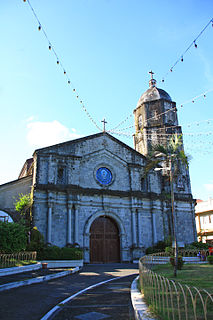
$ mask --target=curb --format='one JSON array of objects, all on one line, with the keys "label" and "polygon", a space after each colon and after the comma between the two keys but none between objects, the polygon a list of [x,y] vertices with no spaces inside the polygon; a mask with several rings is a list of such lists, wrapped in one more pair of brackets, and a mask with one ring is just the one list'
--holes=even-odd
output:
[{"label": "curb", "polygon": [[23,280],[21,281],[13,282],[1,285],[0,286],[0,292],[3,291],[8,290],[22,286],[30,285],[33,284],[40,283],[44,281],[48,281],[54,279],[62,277],[75,273],[79,271],[79,267],[74,268],[74,269],[61,272],[49,275],[37,277],[37,278]]},{"label": "curb", "polygon": [[139,276],[138,275],[132,283],[131,288],[131,299],[134,311],[135,317],[136,320],[154,320],[158,319],[154,317],[153,316],[149,310],[144,300],[144,295],[138,290],[137,286],[137,282],[139,278]]},{"label": "curb", "polygon": [[5,268],[0,270],[0,277],[2,276],[6,276],[14,274],[17,274],[30,271],[35,270],[41,269],[42,267],[42,266],[40,262],[38,263],[25,266],[15,267],[9,268]]}]

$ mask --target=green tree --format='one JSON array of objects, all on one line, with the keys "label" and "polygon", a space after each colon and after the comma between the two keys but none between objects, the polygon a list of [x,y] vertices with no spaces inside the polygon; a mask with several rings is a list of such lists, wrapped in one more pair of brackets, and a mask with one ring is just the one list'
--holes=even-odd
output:
[{"label": "green tree", "polygon": [[[168,176],[169,177],[171,194],[171,205],[172,217],[173,237],[175,244],[175,253],[174,274],[175,277],[177,273],[178,259],[178,249],[176,231],[176,217],[174,207],[174,181],[181,172],[182,165],[188,168],[188,158],[185,153],[183,149],[182,135],[173,134],[167,144],[163,145],[159,144],[152,145],[149,153],[147,157],[148,161],[145,170],[146,174],[152,169],[160,170],[164,169]],[[162,165],[163,167],[159,166]]]},{"label": "green tree", "polygon": [[11,253],[18,252],[24,250],[25,250],[27,243],[27,237],[26,230],[25,226],[21,225],[22,224],[5,222],[0,221],[0,252],[3,253]]},{"label": "green tree", "polygon": [[28,227],[30,227],[31,219],[31,215],[30,210],[32,206],[32,199],[30,193],[28,194],[21,194],[23,193],[19,194],[18,199],[15,201],[14,206],[15,204],[15,209],[18,213],[19,212],[21,220],[20,218],[20,220],[21,224],[22,222]]}]

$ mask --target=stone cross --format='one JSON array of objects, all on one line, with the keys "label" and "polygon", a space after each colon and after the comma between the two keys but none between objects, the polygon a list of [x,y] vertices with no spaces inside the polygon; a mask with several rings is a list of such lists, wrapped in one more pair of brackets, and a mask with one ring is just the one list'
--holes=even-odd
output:
[{"label": "stone cross", "polygon": [[105,118],[100,122],[103,122],[103,132],[105,132],[105,126],[107,122],[105,119]]}]

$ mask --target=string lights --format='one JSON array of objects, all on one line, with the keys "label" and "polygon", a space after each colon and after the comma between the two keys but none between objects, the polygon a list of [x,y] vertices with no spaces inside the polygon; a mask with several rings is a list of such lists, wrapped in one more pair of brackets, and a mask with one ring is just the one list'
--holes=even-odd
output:
[{"label": "string lights", "polygon": [[82,99],[79,100],[79,95],[77,92],[75,87],[71,81],[71,80],[66,70],[63,65],[61,60],[57,54],[55,49],[53,45],[49,39],[48,36],[37,15],[29,0],[22,0],[28,4],[38,24],[38,31],[42,31],[48,43],[48,47],[49,51],[53,52],[54,55],[56,59],[56,64],[60,66],[62,70],[64,75],[66,76],[68,86],[69,85],[71,85],[73,93],[79,101],[80,104],[82,108],[91,122],[95,125],[98,130],[101,131],[102,129],[98,126],[96,122],[92,117],[86,108],[84,104]]},{"label": "string lights", "polygon": [[176,66],[180,61],[183,62],[183,58],[185,54],[189,51],[192,46],[194,46],[194,48],[197,48],[198,47],[197,42],[198,39],[211,23],[213,28],[213,17],[201,31],[198,35],[186,49],[177,60],[172,66],[173,67],[170,67],[169,71],[162,77],[161,82],[164,82],[166,77],[167,77],[169,73],[171,73]]},{"label": "string lights", "polygon": [[130,114],[130,115],[126,117],[126,118],[113,128],[111,129],[112,131],[116,129],[123,124],[128,120],[132,118],[132,114]]},{"label": "string lights", "polygon": [[[207,94],[213,91],[213,88],[210,89],[186,101],[173,108],[166,110],[166,111],[156,115],[145,120],[148,121],[154,119],[156,119],[156,116],[159,117],[170,112],[174,112],[179,108],[183,108],[186,104],[193,103],[198,99],[202,97],[205,98],[206,98]],[[112,131],[116,129],[122,124],[124,123],[132,117],[132,114],[131,114],[122,121],[115,127],[111,129]],[[129,129],[135,127],[135,125],[133,125],[120,129],[121,131]]]},{"label": "string lights", "polygon": [[[103,131],[97,124],[86,108],[84,103],[72,82],[65,67],[64,66],[55,49],[46,32],[29,0],[22,0],[28,4],[38,24],[38,31],[43,33],[47,41],[47,45],[49,50],[53,53],[56,59],[56,63],[62,70],[63,74],[66,78],[67,84],[71,86],[73,93],[79,102],[81,107],[86,114],[88,118],[96,127],[99,131]],[[211,23],[213,27],[213,19],[211,19],[205,27],[201,31],[198,35],[188,47],[181,55],[180,57],[169,70],[166,74],[161,81],[164,82],[165,77],[170,73],[168,72],[173,72],[174,67],[180,62],[184,62],[184,56],[188,52],[193,45],[195,49],[198,47],[197,42],[198,39]],[[134,116],[131,114],[122,121],[112,129],[105,132],[118,135],[123,135],[127,137],[132,138],[133,133],[125,132],[123,131],[126,130],[131,129],[135,127],[134,125],[127,127],[117,131],[115,130],[118,128],[129,120]],[[182,108],[189,103],[195,103],[195,101],[201,97],[206,98],[207,93],[213,91],[213,88],[181,104],[177,107],[172,108],[162,113],[156,115],[146,120],[147,121],[151,120],[166,114],[169,112],[176,112],[178,107]],[[184,133],[184,137],[192,135],[197,136],[205,136],[207,135],[212,136],[213,132],[200,132],[198,133]],[[169,134],[165,134],[160,133],[156,132],[155,135],[163,137],[164,134],[166,139]],[[208,120],[203,120],[210,124],[212,120],[213,122],[213,118]],[[153,137],[148,133],[147,136],[149,140]],[[173,125],[172,128],[176,128]],[[199,125],[199,123],[196,124]]]}]

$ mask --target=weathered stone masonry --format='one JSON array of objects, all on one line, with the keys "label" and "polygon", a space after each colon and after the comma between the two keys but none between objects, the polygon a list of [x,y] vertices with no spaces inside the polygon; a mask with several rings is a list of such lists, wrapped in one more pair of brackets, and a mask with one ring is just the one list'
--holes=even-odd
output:
[{"label": "weathered stone masonry", "polygon": [[[114,261],[113,246],[117,243],[119,251],[119,261],[131,261],[137,259],[144,254],[146,248],[166,238],[172,233],[171,216],[171,204],[164,195],[170,193],[170,186],[163,171],[151,171],[145,176],[146,156],[151,142],[165,143],[165,133],[181,133],[181,128],[178,124],[176,111],[169,116],[169,112],[161,116],[160,114],[170,109],[174,109],[175,104],[166,92],[155,87],[154,78],[152,80],[150,88],[142,95],[134,112],[136,129],[135,140],[135,150],[105,132],[36,150],[33,156],[33,161],[28,160],[21,172],[20,179],[6,185],[0,186],[0,207],[3,211],[4,204],[3,199],[7,198],[13,188],[23,185],[23,190],[33,190],[33,223],[43,235],[47,243],[61,246],[72,245],[78,245],[84,249],[84,262],[91,262],[91,250],[97,255],[97,261],[104,262]],[[194,201],[192,197],[188,170],[183,167],[174,187],[175,195],[175,209],[178,241],[185,243],[190,243],[196,240]],[[101,218],[108,223],[108,230],[102,232],[103,225],[91,235],[91,226]],[[105,252],[106,257],[100,258],[100,251]],[[104,235],[104,240],[98,239]],[[118,231],[118,238],[116,234],[116,227]],[[21,185],[19,181],[24,181]]]}]

